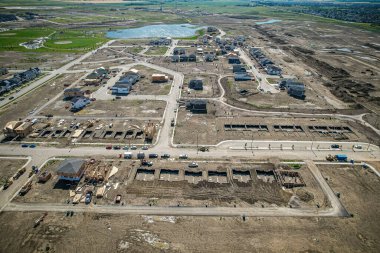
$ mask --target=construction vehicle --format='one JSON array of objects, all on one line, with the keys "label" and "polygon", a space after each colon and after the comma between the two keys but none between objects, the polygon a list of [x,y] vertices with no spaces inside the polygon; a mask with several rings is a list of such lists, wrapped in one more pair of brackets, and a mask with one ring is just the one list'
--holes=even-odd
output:
[{"label": "construction vehicle", "polygon": [[29,193],[30,188],[31,190],[32,185],[32,181],[30,181],[24,185],[21,189],[19,193],[20,196],[24,196],[28,191]]},{"label": "construction vehicle", "polygon": [[121,202],[121,196],[122,195],[118,194],[115,199],[115,203],[118,204]]},{"label": "construction vehicle", "polygon": [[3,190],[7,190],[5,189],[9,188],[9,186],[13,184],[13,180],[10,178],[7,180],[6,180],[5,184],[3,186]]},{"label": "construction vehicle", "polygon": [[328,161],[332,161],[330,162],[334,161],[347,162],[347,156],[343,154],[338,154],[334,156],[333,157],[330,153],[327,157],[326,155],[326,160]]},{"label": "construction vehicle", "polygon": [[53,175],[49,172],[45,171],[39,175],[38,178],[38,183],[44,183],[48,181],[52,176]]},{"label": "construction vehicle", "polygon": [[35,219],[34,226],[32,227],[36,228],[44,219],[46,217],[48,213],[46,211],[43,215],[36,220]]},{"label": "construction vehicle", "polygon": [[25,167],[20,169],[19,169],[15,175],[13,177],[14,180],[17,180],[21,175],[25,173],[26,169]]},{"label": "construction vehicle", "polygon": [[201,147],[199,147],[198,150],[202,152],[206,152],[207,151],[208,153],[209,149],[210,148],[203,146]]}]

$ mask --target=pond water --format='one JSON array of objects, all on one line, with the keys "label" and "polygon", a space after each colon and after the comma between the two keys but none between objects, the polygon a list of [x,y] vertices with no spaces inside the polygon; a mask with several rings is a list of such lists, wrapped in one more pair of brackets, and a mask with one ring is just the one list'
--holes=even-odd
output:
[{"label": "pond water", "polygon": [[280,22],[283,20],[271,19],[269,20],[260,22],[256,22],[256,24],[260,25],[265,24],[270,24],[278,22]]},{"label": "pond water", "polygon": [[145,26],[137,28],[124,29],[112,31],[107,32],[107,37],[110,38],[119,39],[142,38],[168,37],[190,37],[196,35],[196,31],[204,27],[201,27],[189,24],[162,24],[160,25],[153,25]]}]

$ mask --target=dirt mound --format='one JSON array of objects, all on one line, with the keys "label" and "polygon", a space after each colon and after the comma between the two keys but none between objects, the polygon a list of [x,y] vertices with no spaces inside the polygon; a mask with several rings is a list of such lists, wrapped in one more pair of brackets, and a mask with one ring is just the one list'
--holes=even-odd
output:
[{"label": "dirt mound", "polygon": [[296,191],[296,195],[300,198],[299,199],[305,202],[309,202],[313,200],[314,200],[314,195],[311,193],[303,189],[299,189]]}]

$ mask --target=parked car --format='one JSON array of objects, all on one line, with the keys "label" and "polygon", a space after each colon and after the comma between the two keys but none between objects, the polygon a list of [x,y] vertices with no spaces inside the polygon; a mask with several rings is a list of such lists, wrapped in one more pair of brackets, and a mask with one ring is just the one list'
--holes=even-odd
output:
[{"label": "parked car", "polygon": [[360,145],[354,145],[354,149],[362,149],[364,148]]},{"label": "parked car", "polygon": [[108,150],[112,149],[112,145],[107,145],[109,146],[106,146],[107,151]]},{"label": "parked car", "polygon": [[122,195],[118,194],[115,199],[115,203],[117,204],[121,202],[121,196]]},{"label": "parked car", "polygon": [[26,148],[30,146],[27,144],[22,144],[21,146],[22,148]]},{"label": "parked car", "polygon": [[170,154],[165,154],[161,155],[161,158],[166,159],[170,158]]},{"label": "parked car", "polygon": [[336,144],[332,144],[331,147],[331,148],[336,149],[340,148],[340,145]]},{"label": "parked car", "polygon": [[192,162],[187,166],[190,168],[197,168],[198,167],[198,163],[194,162]]},{"label": "parked car", "polygon": [[116,150],[120,150],[121,148],[121,147],[117,145],[112,147],[114,148],[112,149]]},{"label": "parked car", "polygon": [[36,146],[36,144],[31,144],[30,143],[29,148],[35,148]]},{"label": "parked car", "polygon": [[158,158],[158,154],[149,154],[149,158]]},{"label": "parked car", "polygon": [[141,166],[150,166],[148,167],[153,166],[153,162],[148,161],[144,160],[141,162]]},{"label": "parked car", "polygon": [[179,159],[186,159],[189,157],[185,154],[180,154],[179,157]]},{"label": "parked car", "polygon": [[137,150],[137,147],[135,146],[131,146],[131,148],[129,149],[133,150]]},{"label": "parked car", "polygon": [[12,96],[8,98],[10,99],[8,100],[11,100],[15,98]]},{"label": "parked car", "polygon": [[144,146],[143,145],[142,150],[148,150],[148,146]]},{"label": "parked car", "polygon": [[129,150],[129,146],[125,146],[124,145],[123,150]]},{"label": "parked car", "polygon": [[85,200],[85,204],[89,204],[91,201],[92,197],[92,193],[88,192],[90,193],[86,193]]}]

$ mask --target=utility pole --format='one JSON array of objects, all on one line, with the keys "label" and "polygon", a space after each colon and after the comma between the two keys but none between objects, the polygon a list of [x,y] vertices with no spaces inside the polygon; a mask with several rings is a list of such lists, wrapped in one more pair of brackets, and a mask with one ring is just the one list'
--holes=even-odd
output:
[{"label": "utility pole", "polygon": [[197,134],[197,156],[198,154],[199,149],[198,144],[198,132]]}]

